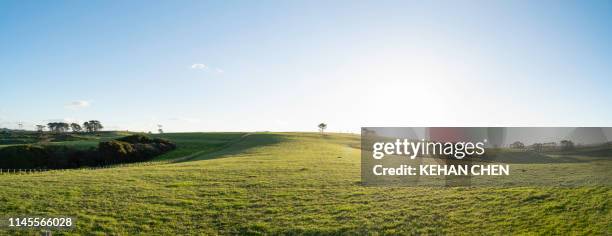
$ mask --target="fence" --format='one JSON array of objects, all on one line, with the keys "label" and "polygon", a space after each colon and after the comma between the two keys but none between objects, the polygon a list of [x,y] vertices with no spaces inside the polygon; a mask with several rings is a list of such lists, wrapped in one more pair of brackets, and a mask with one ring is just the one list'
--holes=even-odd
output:
[{"label": "fence", "polygon": [[0,169],[0,175],[5,174],[27,174],[43,172],[50,171],[47,169]]},{"label": "fence", "polygon": [[151,161],[147,162],[125,163],[111,163],[106,165],[93,167],[86,167],[67,169],[46,169],[42,168],[36,169],[0,169],[0,175],[14,174],[19,175],[34,174],[38,173],[61,172],[71,171],[86,170],[94,170],[115,168],[128,167],[133,167],[148,166],[175,163],[177,162],[177,159],[171,159],[173,160]]}]

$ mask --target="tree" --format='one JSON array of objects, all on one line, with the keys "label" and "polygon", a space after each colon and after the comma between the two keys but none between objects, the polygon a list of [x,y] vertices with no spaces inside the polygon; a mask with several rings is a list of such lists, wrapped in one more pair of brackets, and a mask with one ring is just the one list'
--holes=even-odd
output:
[{"label": "tree", "polygon": [[521,149],[525,148],[525,146],[522,142],[518,141],[515,142],[511,144],[510,143],[510,148],[517,149]]},{"label": "tree", "polygon": [[58,123],[59,131],[60,132],[65,132],[69,130],[70,129],[70,125],[68,123],[60,122]]},{"label": "tree", "polygon": [[45,127],[44,125],[36,125],[37,132],[42,133]]},{"label": "tree", "polygon": [[92,124],[94,132],[96,132],[104,128],[101,123],[100,121],[96,120],[91,120],[90,123]]},{"label": "tree", "polygon": [[93,130],[92,126],[91,125],[88,121],[87,121],[83,123],[83,126],[87,133],[88,132],[92,132]]},{"label": "tree", "polygon": [[52,123],[48,123],[47,125],[50,131],[57,132],[57,133],[61,133],[67,131],[70,127],[70,125],[66,123],[62,122],[50,122]]},{"label": "tree", "polygon": [[81,131],[82,131],[82,127],[79,124],[75,123],[71,123],[70,126],[73,132],[77,133]]},{"label": "tree", "polygon": [[318,126],[319,130],[321,133],[322,135],[327,127],[327,124],[323,123],[320,123]]},{"label": "tree", "polygon": [[83,126],[87,132],[93,133],[91,132],[96,132],[104,128],[101,123],[100,121],[94,120],[89,120],[91,121],[84,122]]},{"label": "tree", "polygon": [[52,132],[56,131],[56,124],[58,123],[52,122],[51,122],[47,124],[49,130]]},{"label": "tree", "polygon": [[562,140],[561,142],[560,140],[561,149],[564,150],[572,150],[574,147],[574,143],[572,141],[568,140]]}]

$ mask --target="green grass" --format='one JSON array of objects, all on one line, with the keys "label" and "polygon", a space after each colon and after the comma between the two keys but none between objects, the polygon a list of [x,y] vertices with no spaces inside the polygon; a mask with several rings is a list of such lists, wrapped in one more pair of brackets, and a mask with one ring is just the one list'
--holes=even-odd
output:
[{"label": "green grass", "polygon": [[[612,231],[612,216],[610,203],[612,187],[586,187],[564,188],[538,187],[492,188],[364,187],[360,185],[359,136],[333,134],[322,137],[313,133],[258,133],[246,135],[242,133],[187,133],[160,135],[178,143],[180,148],[159,158],[166,159],[190,156],[179,163],[91,170],[70,170],[27,175],[0,175],[0,216],[76,216],[77,228],[70,230],[55,230],[53,234],[112,234],[129,235],[138,234],[171,235],[200,234],[206,235],[225,234],[293,234],[332,235],[377,234],[498,234],[562,234],[609,235]],[[34,234],[36,230],[11,230],[0,227],[0,234]]]},{"label": "green grass", "polygon": [[157,134],[152,136],[164,138],[171,140],[177,144],[177,150],[160,156],[155,158],[155,160],[166,160],[189,156],[200,153],[209,153],[221,149],[231,143],[239,141],[247,133],[182,133],[178,134],[162,134],[164,135]]}]

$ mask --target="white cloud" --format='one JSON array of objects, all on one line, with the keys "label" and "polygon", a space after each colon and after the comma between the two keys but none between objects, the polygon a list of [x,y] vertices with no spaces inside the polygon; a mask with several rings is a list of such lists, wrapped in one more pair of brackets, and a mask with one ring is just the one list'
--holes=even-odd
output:
[{"label": "white cloud", "polygon": [[205,64],[200,63],[196,63],[191,65],[191,69],[204,70],[208,70],[208,66]]},{"label": "white cloud", "polygon": [[70,109],[79,109],[88,107],[92,104],[89,101],[81,100],[77,101],[74,101],[69,103],[65,105],[65,108]]},{"label": "white cloud", "polygon": [[195,63],[190,66],[190,68],[193,70],[198,70],[205,71],[211,73],[221,74],[225,72],[222,68],[216,67],[209,67],[209,65],[201,63]]}]

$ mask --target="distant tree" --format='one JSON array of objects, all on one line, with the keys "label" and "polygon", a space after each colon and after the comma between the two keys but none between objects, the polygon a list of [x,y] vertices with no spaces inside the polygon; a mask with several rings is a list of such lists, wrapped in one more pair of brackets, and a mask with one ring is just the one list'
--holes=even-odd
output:
[{"label": "distant tree", "polygon": [[45,126],[43,125],[36,125],[37,132],[42,133],[44,130]]},{"label": "distant tree", "polygon": [[163,126],[159,124],[157,125],[158,127],[158,132],[161,134],[163,134],[163,129],[162,128]]},{"label": "distant tree", "polygon": [[70,126],[69,124],[62,122],[50,122],[52,123],[48,123],[47,125],[50,131],[58,133],[61,133],[66,131],[69,130]]},{"label": "distant tree", "polygon": [[58,123],[52,122],[51,122],[47,124],[48,129],[52,132],[55,132],[56,130],[56,124]]},{"label": "distant tree", "polygon": [[522,149],[526,147],[525,146],[522,142],[518,141],[515,142],[511,144],[510,143],[510,148],[518,149]]},{"label": "distant tree", "polygon": [[68,123],[60,122],[58,126],[59,126],[60,133],[61,132],[66,132],[70,129],[70,125]]},{"label": "distant tree", "polygon": [[96,132],[104,128],[100,122],[101,121],[93,120],[89,120],[91,121],[84,122],[83,127],[84,127],[86,131],[91,133]]},{"label": "distant tree", "polygon": [[86,132],[93,132],[93,129],[91,125],[88,121],[87,121],[83,123],[83,128],[84,128]]},{"label": "distant tree", "polygon": [[568,140],[562,140],[561,142],[560,140],[561,149],[564,150],[572,150],[574,147],[574,143],[572,141]]},{"label": "distant tree", "polygon": [[532,149],[537,152],[538,152],[542,151],[543,147],[543,144],[541,143],[535,143],[531,145]]},{"label": "distant tree", "polygon": [[101,123],[100,121],[96,120],[91,120],[90,123],[92,123],[94,132],[97,132],[103,129],[104,128]]},{"label": "distant tree", "polygon": [[82,127],[79,124],[75,123],[71,123],[70,126],[73,132],[77,133],[82,131]]},{"label": "distant tree", "polygon": [[321,133],[322,135],[327,127],[327,124],[323,123],[320,123],[318,126],[319,130]]}]

